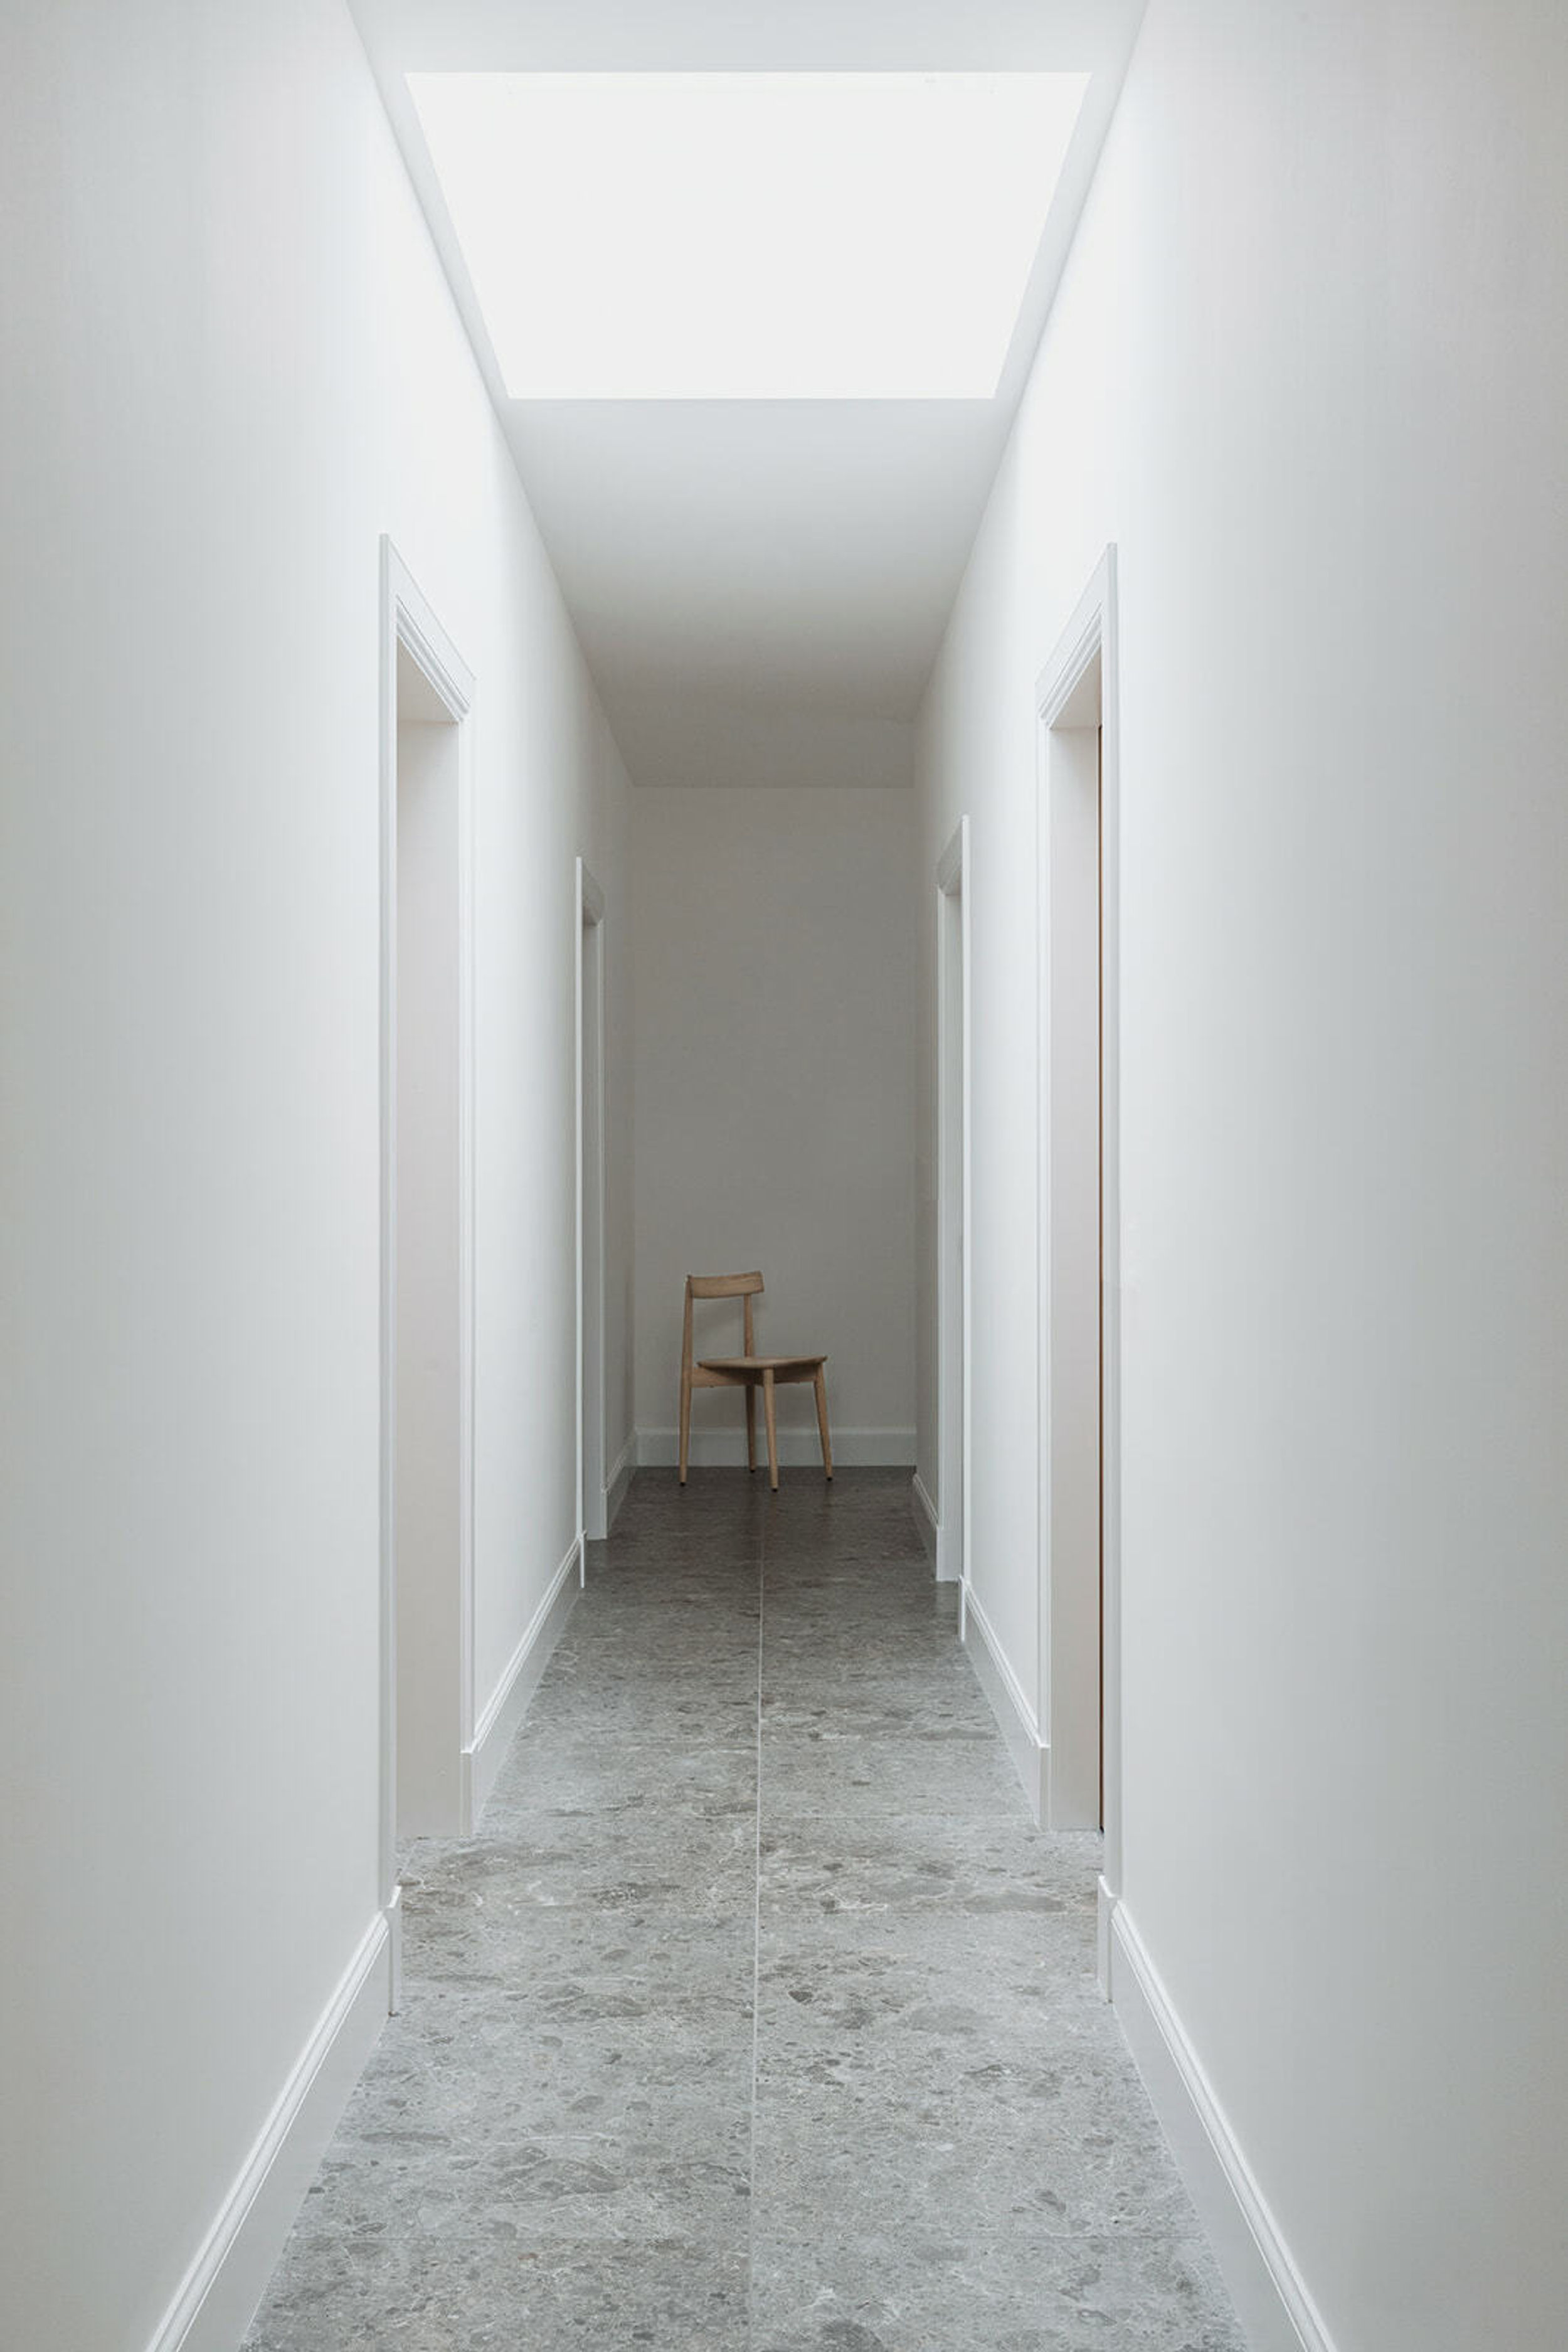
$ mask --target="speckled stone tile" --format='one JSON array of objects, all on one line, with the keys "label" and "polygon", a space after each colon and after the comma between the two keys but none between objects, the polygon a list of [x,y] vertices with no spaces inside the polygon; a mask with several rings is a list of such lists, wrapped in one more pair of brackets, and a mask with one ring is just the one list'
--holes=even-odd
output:
[{"label": "speckled stone tile", "polygon": [[751,1811],[711,1812],[686,1803],[670,1803],[651,1824],[643,1810],[602,1806],[591,1839],[583,1838],[580,1812],[529,1811],[518,1801],[514,1823],[499,1817],[485,1836],[457,1846],[422,1842],[410,1848],[402,1870],[405,1919],[413,1922],[413,1949],[426,1943],[425,1922],[445,1916],[516,1920],[531,1935],[556,1911],[641,1921],[652,1911],[670,1911],[693,1922],[731,1913],[751,1919],[756,1843]]},{"label": "speckled stone tile", "polygon": [[1097,2000],[1092,1958],[1071,1936],[1015,1921],[978,1940],[950,1922],[938,1926],[927,1919],[918,1925],[863,1920],[810,1937],[763,1935],[758,1976],[758,2058],[837,2082],[863,2073],[868,2079],[885,2074],[897,2082],[911,2065],[936,2079],[1000,2063],[1071,2029],[1074,2011],[1092,2009]]},{"label": "speckled stone tile", "polygon": [[820,1942],[815,1968],[775,1959],[764,1969],[754,2123],[757,2209],[808,2241],[838,2225],[874,2235],[892,2194],[908,2222],[932,2232],[954,2209],[989,2234],[1142,2231],[1189,2227],[1186,2200],[1132,2064],[1085,1969],[1077,1983],[1027,1983],[1028,1957],[1008,1962],[956,1937],[925,1977],[901,1965],[890,1950],[847,1960],[839,1937]]},{"label": "speckled stone tile", "polygon": [[1247,2352],[1207,2247],[1197,2232],[1116,2238],[1019,2231],[989,2238],[953,2217],[934,2230],[910,2224],[897,2212],[882,2229],[867,2236],[837,2230],[805,2242],[764,2223],[753,2243],[750,2345],[754,2352]]},{"label": "speckled stone tile", "polygon": [[525,1918],[443,1916],[439,1929],[423,1925],[407,1956],[405,1984],[466,1984],[507,1990],[520,1986],[537,2003],[541,2018],[588,2013],[587,2003],[602,2002],[607,2015],[625,2014],[632,2000],[645,2013],[700,1988],[705,1997],[718,1998],[733,1977],[739,1983],[754,1965],[750,1907],[721,1904],[695,1917],[664,1901],[626,1904],[610,1916],[585,1905],[541,1910]]},{"label": "speckled stone tile", "polygon": [[1091,1946],[1094,1933],[1100,1841],[1096,1835],[1041,1837],[1023,1813],[975,1822],[956,1822],[937,1812],[866,1812],[854,1817],[796,1814],[776,1797],[768,1806],[759,1842],[760,1909],[763,1928],[847,1914],[921,1915],[909,1931],[918,1938],[932,1914],[974,1922],[1006,1916],[1075,1918]]},{"label": "speckled stone tile", "polygon": [[733,1680],[754,1691],[758,1637],[755,1615],[660,1596],[651,1591],[646,1597],[601,1611],[576,1629],[568,1654],[595,1671],[648,1680],[680,1667],[716,1684]]},{"label": "speckled stone tile", "polygon": [[619,1654],[628,1671],[650,1679],[664,1664],[686,1652],[691,1672],[728,1679],[737,1660],[752,1674],[758,1643],[760,1597],[754,1587],[748,1595],[720,1589],[708,1590],[692,1580],[652,1578],[624,1580],[611,1591],[587,1596],[579,1603],[561,1644],[565,1659],[577,1658],[599,1671]]},{"label": "speckled stone tile", "polygon": [[473,1840],[416,1842],[403,1854],[404,1998],[356,2089],[248,2341],[252,2352],[1242,2352],[1241,2341],[1117,2026],[1093,1982],[1097,1838],[1043,1837],[1034,1829],[956,1633],[953,1591],[934,1586],[910,1510],[907,1472],[785,1473],[778,1494],[738,1473],[638,1473],[612,1540],[590,1548],[589,1578]]},{"label": "speckled stone tile", "polygon": [[829,1668],[859,1664],[889,1672],[935,1662],[949,1654],[954,1639],[954,1626],[934,1610],[891,1596],[871,1596],[861,1601],[847,1599],[836,1606],[831,1590],[793,1596],[788,1601],[768,1601],[764,1646],[765,1664],[788,1664],[790,1654],[802,1651],[818,1655]]},{"label": "speckled stone tile", "polygon": [[762,1804],[765,1825],[779,1809],[797,1816],[804,1813],[911,1815],[929,1811],[947,1820],[976,1815],[1005,1821],[1028,1821],[1027,1809],[1009,1759],[998,1740],[977,1742],[963,1727],[947,1727],[923,1735],[876,1738],[827,1733],[807,1740],[770,1739],[763,1745]]},{"label": "speckled stone tile", "polygon": [[849,1582],[879,1581],[884,1585],[929,1580],[926,1552],[914,1526],[885,1529],[864,1518],[857,1522],[842,1521],[820,1534],[792,1530],[769,1535],[766,1541],[766,1571],[770,1594],[819,1588],[840,1576]]},{"label": "speckled stone tile", "polygon": [[832,1621],[771,1624],[766,1633],[763,1664],[764,1687],[770,1695],[808,1685],[814,1665],[829,1677],[838,1675],[905,1674],[916,1678],[940,1664],[954,1639],[951,1630],[936,1623],[902,1628],[891,1626],[863,1627]]},{"label": "speckled stone tile", "polygon": [[360,2238],[422,2233],[501,2239],[535,2248],[593,2239],[656,2243],[677,2236],[711,2243],[743,2227],[750,2191],[749,2122],[743,2113],[720,2124],[701,2095],[679,2102],[668,2098],[644,2118],[623,2112],[610,2128],[505,2138],[394,2126],[334,2141],[298,2224],[307,2231]]},{"label": "speckled stone tile", "polygon": [[956,1618],[938,1606],[927,1618],[879,1616],[871,1625],[852,1619],[789,1621],[777,1609],[769,1613],[762,1650],[761,1685],[765,1699],[782,1689],[818,1694],[829,1704],[855,1681],[898,1682],[912,1690],[967,1687],[995,1726],[968,1660],[956,1641]]},{"label": "speckled stone tile", "polygon": [[[595,1968],[539,1968],[521,1986],[512,1978],[461,1979],[416,1979],[407,1989],[403,2005],[357,2094],[368,2113],[384,2091],[391,2108],[414,2095],[428,2102],[444,2086],[474,2111],[487,2099],[499,2125],[517,2108],[532,2130],[571,2124],[583,2100],[637,2095],[623,2084],[645,2086],[651,2096],[706,2084],[717,2103],[733,2095],[743,2109],[749,2106],[753,2069],[753,1976],[749,1961],[699,1964],[689,1949],[675,1978],[656,1948],[640,1962],[632,1945],[603,1950]],[[528,2104],[538,2084],[560,2101],[536,2113]]]},{"label": "speckled stone tile", "polygon": [[687,1806],[716,1817],[755,1813],[757,1769],[757,1742],[720,1746],[699,1740],[643,1743],[626,1738],[613,1742],[593,1733],[533,1741],[512,1759],[505,1782],[498,1785],[486,1811],[485,1830],[501,1836],[548,1815],[641,1817],[649,1843],[657,1845],[665,1818]]},{"label": "speckled stone tile", "polygon": [[622,2346],[667,2352],[732,2352],[747,2343],[749,2265],[744,2232],[732,2242],[669,2241],[659,2244],[554,2242],[539,2246],[414,2233],[399,2241],[296,2237],[247,2343],[253,2352],[605,2352]]},{"label": "speckled stone tile", "polygon": [[812,1677],[808,1671],[786,1677],[774,1673],[765,1676],[760,1718],[766,1745],[782,1738],[806,1745],[851,1738],[944,1738],[959,1735],[981,1743],[994,1743],[996,1727],[981,1694],[957,1675],[937,1673],[899,1675],[878,1671]]},{"label": "speckled stone tile", "polygon": [[[466,1890],[408,1888],[404,1982],[485,1983],[545,2000],[559,1979],[572,1979],[607,1998],[637,1999],[644,2008],[685,1998],[693,1987],[709,1989],[754,1966],[755,1881],[729,1843],[737,1829],[745,1827],[744,1816],[725,1823],[725,1841],[714,1837],[705,1860],[700,1850],[680,1853],[682,1870],[630,1853],[628,1870],[607,1874],[602,1885],[580,1884],[568,1900],[535,1900],[521,1879],[504,1892],[492,1887],[476,1902]],[[695,1832],[714,1832],[713,1817],[704,1813],[693,1825]]]},{"label": "speckled stone tile", "polygon": [[753,2066],[751,2007],[742,1987],[679,2003],[666,2000],[654,2010],[552,2021],[518,2005],[501,2032],[474,2000],[405,2010],[345,2112],[340,2137],[345,2145],[402,2136],[429,2144],[471,2147],[535,2139],[552,2133],[653,2133],[668,2126],[670,2147],[690,2143],[700,2128],[706,2153],[750,2114]]},{"label": "speckled stone tile", "polygon": [[928,1581],[918,1590],[881,1571],[854,1578],[847,1576],[841,1584],[815,1584],[781,1590],[770,1585],[765,1591],[764,1659],[780,1646],[814,1642],[827,1659],[859,1655],[867,1664],[887,1668],[904,1649],[919,1655],[922,1639],[935,1655],[950,1655],[956,1631],[955,1613],[941,1596],[943,1591]]},{"label": "speckled stone tile", "polygon": [[722,1747],[756,1747],[758,1727],[755,1657],[745,1673],[716,1678],[695,1673],[608,1680],[578,1653],[539,1692],[526,1727],[531,1744],[517,1756],[516,1771],[501,1786],[525,1794],[528,1769],[539,1743],[547,1738],[579,1738],[591,1735],[606,1744],[629,1738],[641,1747],[653,1742]]}]

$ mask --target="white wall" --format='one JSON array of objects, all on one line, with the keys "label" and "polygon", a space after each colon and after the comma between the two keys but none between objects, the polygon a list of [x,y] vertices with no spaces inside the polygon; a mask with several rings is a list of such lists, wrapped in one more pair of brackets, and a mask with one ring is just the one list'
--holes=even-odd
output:
[{"label": "white wall", "polygon": [[[1033,1339],[1016,1307],[1034,1279],[1034,682],[1107,541],[1118,543],[1122,586],[1125,1907],[1339,2352],[1458,2352],[1557,2344],[1567,2303],[1563,1932],[1568,1362],[1568,920],[1567,667],[1568,153],[1560,121],[1568,29],[1559,11],[1389,0],[1154,0],[1117,123],[924,711],[922,893],[959,812],[973,818],[976,1358],[973,1573],[1019,1682],[1036,1693]],[[920,1458],[936,1470],[927,1379]]]},{"label": "white wall", "polygon": [[[756,1311],[759,1351],[825,1350],[836,1459],[909,1460],[915,1416],[913,1178],[915,800],[909,789],[639,789],[632,794],[636,942],[636,1417],[644,1459],[674,1459],[685,1276],[760,1266],[768,1288]],[[694,1398],[694,1458],[744,1458],[744,1412],[738,1395],[712,1392]],[[779,1392],[779,1432],[799,1432],[799,1459],[819,1459],[811,1391],[805,1385]],[[699,1312],[698,1353],[740,1353],[739,1307],[718,1302]]]},{"label": "white wall", "polygon": [[[0,2191],[0,2336],[39,2352],[141,2352],[376,1910],[378,1738],[378,541],[388,530],[476,679],[477,1696],[481,1708],[574,1535],[572,1027],[574,854],[623,902],[622,772],[340,0],[248,9],[38,2],[9,11],[0,123],[0,1098],[4,1098],[5,1637],[0,1646],[5,2159]],[[619,1104],[615,1296],[625,1298],[629,1137]]]}]

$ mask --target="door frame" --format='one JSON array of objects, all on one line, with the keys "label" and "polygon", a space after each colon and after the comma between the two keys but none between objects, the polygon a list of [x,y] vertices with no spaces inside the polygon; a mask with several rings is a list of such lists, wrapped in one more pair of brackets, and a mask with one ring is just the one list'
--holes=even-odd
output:
[{"label": "door frame", "polygon": [[[580,855],[575,861],[574,919],[575,967],[576,1362],[577,1423],[577,1520],[580,1584],[586,1583],[586,1541],[602,1539],[606,1533],[606,1378],[605,1211],[607,1085],[605,1068],[605,895]],[[598,1372],[598,1463],[590,1463],[587,1394],[591,1316]],[[591,940],[598,964],[594,1034],[589,1040],[583,961]],[[594,1135],[594,1165],[591,1172],[588,1158],[588,1047],[591,1042],[598,1099]],[[597,1272],[596,1297],[590,1300],[590,1271]],[[588,1178],[594,1178],[591,1215]]]},{"label": "door frame", "polygon": [[[960,1638],[966,1637],[970,1576],[972,1386],[971,1170],[972,1027],[969,817],[962,815],[936,866],[936,1150],[937,1333],[936,1362],[938,1513],[936,1577],[959,1585]],[[959,1000],[957,1102],[953,1099],[955,1082],[947,1010],[953,950],[953,900],[956,900]],[[956,1403],[949,1392],[948,1369],[956,1358],[961,1394]],[[949,1139],[955,1108],[959,1139],[956,1168]],[[960,1508],[955,1518],[952,1501],[955,1482],[960,1489]],[[959,1228],[959,1249],[952,1249],[955,1217]],[[951,1269],[957,1256],[957,1297]]]},{"label": "door frame", "polygon": [[[1037,1186],[1040,1433],[1040,1690],[1048,1696],[1063,1663],[1052,1636],[1060,1632],[1081,1669],[1084,1594],[1078,1591],[1075,1619],[1049,1559],[1050,1471],[1054,1425],[1050,1350],[1051,1105],[1050,1055],[1052,967],[1051,904],[1053,795],[1084,786],[1090,725],[1099,730],[1099,1166],[1100,1699],[1095,1760],[1086,1753],[1058,1755],[1056,1710],[1051,1712],[1050,1826],[1093,1827],[1086,1790],[1101,1779],[1093,1762],[1103,1759],[1103,1866],[1100,1885],[1100,1958],[1102,1988],[1108,1990],[1109,1935],[1122,1875],[1121,1559],[1122,1319],[1120,1139],[1120,751],[1116,550],[1106,549],[1036,687],[1037,794],[1039,813],[1039,911],[1040,1116]],[[1071,1735],[1082,1744],[1086,1736],[1081,1725]]]},{"label": "door frame", "polygon": [[456,727],[458,1275],[459,1618],[459,1757],[455,1760],[460,1791],[461,1834],[471,1829],[474,1720],[474,1150],[473,793],[475,679],[387,534],[382,535],[380,549],[380,1734],[379,1889],[391,1936],[392,2005],[397,2006],[400,1981],[401,1911],[396,1859],[397,1707],[396,1399],[397,1388],[397,1135],[398,655],[400,646],[418,667]]}]

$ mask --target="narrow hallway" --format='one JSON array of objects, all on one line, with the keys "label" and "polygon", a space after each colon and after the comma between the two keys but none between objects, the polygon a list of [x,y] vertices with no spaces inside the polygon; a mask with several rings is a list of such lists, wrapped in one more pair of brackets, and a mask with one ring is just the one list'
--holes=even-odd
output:
[{"label": "narrow hallway", "polygon": [[475,1841],[414,1848],[405,1875],[405,1985],[247,2340],[252,2351],[549,2352],[559,2345],[653,2346],[680,2352],[1240,2352],[1222,2288],[1093,1972],[1095,1840],[1036,1832],[917,1539],[903,1471],[848,1471],[827,1491],[815,1473],[788,1473],[777,1496],[742,1473],[641,1473],[555,1654]]}]

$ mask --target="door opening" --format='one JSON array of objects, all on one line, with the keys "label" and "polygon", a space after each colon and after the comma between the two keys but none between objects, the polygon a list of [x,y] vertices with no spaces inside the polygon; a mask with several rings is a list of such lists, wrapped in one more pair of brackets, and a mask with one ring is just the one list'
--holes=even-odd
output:
[{"label": "door opening", "polygon": [[967,817],[962,819],[937,868],[937,1360],[938,1491],[937,1578],[959,1584],[961,1633],[966,1633],[968,1573],[970,1362],[969,1292],[969,950]]},{"label": "door opening", "polygon": [[1040,687],[1040,1673],[1049,1749],[1046,1820],[1051,1828],[1106,1828],[1109,1864],[1117,1786],[1115,1758],[1119,1187],[1117,1171],[1117,937],[1113,564],[1109,551]]},{"label": "door opening", "polygon": [[471,954],[468,726],[474,684],[391,547],[383,541],[382,829],[382,1899],[397,1938],[397,1843],[418,1834],[465,1834],[471,1826],[473,1466],[472,1463]]},{"label": "door opening", "polygon": [[[602,1540],[607,1532],[605,1439],[604,1253],[605,1249],[604,897],[580,857],[576,866],[578,961],[577,985],[577,1097],[578,1216],[579,1528],[585,1539]],[[586,1581],[586,1558],[580,1544],[580,1577]]]}]

